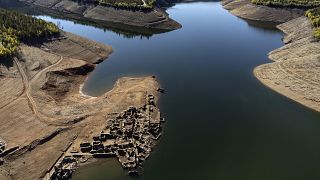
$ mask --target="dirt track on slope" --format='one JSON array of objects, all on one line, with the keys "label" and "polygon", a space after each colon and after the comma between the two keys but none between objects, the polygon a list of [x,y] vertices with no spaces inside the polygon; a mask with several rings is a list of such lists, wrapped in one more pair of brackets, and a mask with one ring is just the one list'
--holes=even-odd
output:
[{"label": "dirt track on slope", "polygon": [[0,139],[4,140],[6,144],[5,153],[1,154],[4,159],[4,164],[0,166],[0,179],[37,179],[45,176],[50,169],[74,141],[80,142],[91,137],[103,127],[107,121],[106,117],[109,113],[125,111],[129,106],[143,106],[146,94],[153,94],[158,97],[157,90],[159,86],[154,77],[133,78],[123,78],[119,79],[112,90],[99,97],[92,98],[84,96],[79,93],[80,87],[88,75],[95,67],[95,63],[104,60],[112,52],[112,48],[71,34],[62,32],[63,39],[46,42],[32,46],[22,44],[19,48],[19,55],[10,65],[0,65],[0,88],[2,101],[0,103]]}]

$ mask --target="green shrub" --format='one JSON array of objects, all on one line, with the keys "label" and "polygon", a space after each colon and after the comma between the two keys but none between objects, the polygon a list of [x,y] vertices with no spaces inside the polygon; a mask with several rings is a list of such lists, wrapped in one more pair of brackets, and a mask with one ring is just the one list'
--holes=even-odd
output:
[{"label": "green shrub", "polygon": [[52,23],[48,23],[43,20],[34,18],[34,17],[24,15],[17,12],[6,10],[0,8],[0,26],[1,24],[0,31],[0,57],[12,55],[16,50],[17,46],[19,45],[20,41],[25,41],[29,40],[33,38],[37,38],[54,34],[59,33],[59,29],[56,25]]},{"label": "green shrub", "polygon": [[156,1],[154,0],[145,0],[146,4],[144,4],[142,0],[95,0],[97,1],[102,5],[106,5],[114,7],[129,9],[152,9],[154,6]]},{"label": "green shrub", "polygon": [[306,10],[305,16],[308,17],[315,28],[314,32],[314,36],[318,39],[320,39],[320,7],[318,8],[311,9],[307,11]]},{"label": "green shrub", "polygon": [[315,28],[314,35],[317,39],[320,39],[320,0],[251,0],[252,3],[260,5],[272,6],[289,7],[297,7],[310,8],[314,8],[307,11],[306,10],[305,16],[309,18],[312,24]]},{"label": "green shrub", "polygon": [[312,24],[316,27],[319,27],[320,25],[320,8],[314,8],[316,9],[311,9],[306,12],[306,17],[307,17],[311,20]]},{"label": "green shrub", "polygon": [[314,37],[319,40],[320,40],[320,28],[316,28],[314,31]]},{"label": "green shrub", "polygon": [[4,29],[0,29],[0,56],[7,56],[12,54],[16,49],[19,44],[19,40],[18,40],[16,35],[14,34],[14,30],[12,28],[6,29],[2,28]]}]

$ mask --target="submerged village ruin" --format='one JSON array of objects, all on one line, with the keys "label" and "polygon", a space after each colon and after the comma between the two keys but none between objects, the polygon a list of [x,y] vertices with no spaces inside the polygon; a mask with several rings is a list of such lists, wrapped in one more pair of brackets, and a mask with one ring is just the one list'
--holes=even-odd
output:
[{"label": "submerged village ruin", "polygon": [[[284,22],[294,18],[299,18],[278,26],[285,34],[283,47],[269,54],[269,58],[278,62],[260,66],[263,68],[254,70],[254,75],[266,85],[284,94],[290,92],[296,101],[304,100],[305,104],[314,107],[319,104],[317,86],[318,61],[319,43],[314,41],[313,28],[307,17],[301,16],[303,12],[292,13],[292,10],[254,5],[250,0],[229,0],[207,4],[199,6],[179,6],[179,13],[169,10],[187,27],[176,34],[164,35],[145,41],[137,36],[135,32],[124,32],[120,29],[102,29],[98,24],[95,30],[94,17],[115,17],[114,21],[131,18],[135,21],[127,25],[138,24],[148,29],[157,28],[166,28],[177,29],[179,25],[171,20],[165,10],[157,9],[148,13],[134,12],[127,12],[120,19],[116,14],[121,14],[127,10],[101,7],[77,5],[79,1],[62,0],[35,0],[29,4],[47,3],[50,10],[67,14],[64,10],[79,12],[80,19],[53,19],[65,25],[70,23],[69,30],[97,40],[102,43],[96,42],[62,31],[54,38],[49,37],[34,44],[19,44],[16,57],[5,66],[0,66],[0,100],[0,180],[51,179],[116,179],[115,176],[125,179],[142,175],[141,179],[179,179],[184,176],[190,179],[199,179],[199,173],[210,179],[224,175],[227,179],[248,176],[248,172],[253,172],[249,178],[256,180],[267,168],[270,178],[265,173],[262,178],[273,179],[274,174],[279,168],[288,166],[280,178],[301,176],[306,179],[319,174],[316,160],[320,147],[314,146],[318,140],[317,115],[302,108],[267,90],[254,79],[250,69],[266,60],[266,51],[281,43],[279,36],[284,36],[273,30],[261,30],[254,22],[244,22],[228,14],[223,7],[236,15],[258,18],[279,18]],[[171,92],[164,102],[169,117],[176,118],[172,125],[176,128],[169,128],[166,137],[162,137],[165,122],[156,103],[162,90],[155,76],[139,77],[121,77],[128,75],[147,75],[156,73]],[[85,81],[98,64],[106,60],[113,51],[108,42],[115,43],[118,53],[123,53],[112,60],[111,64],[116,66],[103,67],[89,80],[94,83],[85,85]],[[115,170],[109,165],[85,169],[78,168],[97,161],[101,162],[111,160],[122,167]],[[233,33],[237,38],[231,36],[232,41],[223,40],[226,28],[227,30],[233,22],[239,35]],[[203,33],[196,42],[190,32],[197,31],[202,26]],[[170,139],[160,144],[159,153],[151,154],[161,138]],[[265,45],[251,55],[252,50],[265,39]],[[108,92],[99,92],[109,89],[110,80],[120,77]],[[204,162],[191,154],[201,154],[209,160]],[[229,56],[222,49],[235,49],[234,53]],[[253,39],[246,47],[240,48],[249,38]],[[190,162],[200,164],[195,171]],[[86,15],[92,23],[84,24]],[[184,17],[195,17],[189,22],[185,21]],[[150,156],[154,156],[150,163],[145,163]],[[82,87],[90,87],[86,94]],[[215,172],[211,168],[218,168],[219,172]],[[198,10],[191,13],[189,8]],[[225,42],[221,46],[219,39]],[[193,48],[198,44],[202,48]],[[186,53],[177,53],[184,49]],[[200,94],[200,98],[191,95]],[[238,86],[237,92],[232,88]],[[251,150],[257,152],[252,156]],[[51,16],[43,19],[51,20]],[[202,11],[206,14],[197,15]],[[287,20],[281,15],[286,14]],[[296,151],[288,154],[292,149]]]},{"label": "submerged village ruin", "polygon": [[[154,147],[161,136],[162,124],[165,120],[161,116],[159,109],[156,106],[154,95],[149,94],[146,98],[146,102],[144,106],[140,107],[131,107],[125,111],[120,113],[109,113],[106,117],[106,122],[105,126],[101,132],[92,137],[92,141],[82,141],[77,148],[70,147],[66,154],[59,159],[46,177],[50,179],[71,179],[72,173],[78,168],[80,163],[86,163],[89,159],[96,158],[117,158],[117,159],[123,168],[130,176],[140,176],[143,170],[142,166],[144,161],[149,157],[153,147]],[[158,89],[159,92],[163,92],[163,89]]]},{"label": "submerged village ruin", "polygon": [[25,44],[19,46],[17,58],[13,58],[11,67],[0,66],[0,78],[3,83],[0,88],[4,92],[1,96],[0,110],[1,114],[0,143],[0,180],[21,179],[70,179],[74,171],[79,167],[102,158],[117,158],[128,174],[132,176],[140,175],[142,171],[142,164],[149,156],[157,141],[161,136],[161,125],[162,119],[156,102],[163,90],[158,83],[155,76],[137,77],[133,78],[123,77],[117,80],[111,90],[97,97],[93,97],[82,94],[81,86],[90,72],[95,68],[97,63],[104,61],[113,50],[110,46],[92,41],[73,34],[61,31],[58,38],[48,40],[39,44],[32,46]]}]

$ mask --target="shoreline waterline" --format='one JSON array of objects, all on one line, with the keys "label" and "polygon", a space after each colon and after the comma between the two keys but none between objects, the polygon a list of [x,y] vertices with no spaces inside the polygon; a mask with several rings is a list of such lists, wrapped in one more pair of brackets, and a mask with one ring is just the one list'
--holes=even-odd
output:
[{"label": "shoreline waterline", "polygon": [[88,100],[92,99],[96,99],[97,97],[96,96],[92,96],[88,95],[83,92],[83,87],[85,83],[85,82],[81,84],[79,88],[79,93],[81,97],[89,98],[88,99]]},{"label": "shoreline waterline", "polygon": [[[320,94],[315,91],[314,88],[320,90],[318,75],[319,68],[316,68],[320,65],[317,61],[317,58],[320,54],[320,42],[316,40],[313,34],[313,26],[308,18],[304,16],[304,11],[299,9],[284,9],[286,10],[260,5],[254,5],[248,0],[241,0],[245,3],[240,4],[236,4],[238,0],[233,1],[222,1],[223,7],[236,16],[242,18],[259,23],[264,23],[265,21],[282,22],[275,27],[285,34],[282,39],[284,43],[283,46],[273,50],[268,53],[268,57],[270,62],[256,66],[253,70],[253,75],[264,85],[274,91],[299,104],[318,112],[320,112]],[[244,7],[246,12],[246,14],[242,13]],[[304,49],[309,49],[308,52],[304,52]],[[273,16],[268,16],[268,14],[276,14]],[[303,33],[298,33],[302,30],[303,28]],[[262,19],[256,18],[259,17],[263,17]]]},{"label": "shoreline waterline", "polygon": [[[166,90],[166,94],[161,97],[161,109],[167,123],[161,141],[144,166],[145,174],[139,179],[197,179],[201,175],[201,179],[236,179],[243,177],[249,180],[290,179],[302,179],[314,177],[319,177],[317,155],[320,150],[319,143],[319,115],[283,97],[262,85],[254,76],[252,71],[256,66],[270,62],[266,55],[270,51],[283,45],[282,32],[255,27],[223,10],[218,3],[196,3],[192,4],[179,4],[168,11],[173,17],[183,24],[183,28],[177,31],[153,36],[148,39],[130,38],[125,38],[107,30],[95,29],[89,26],[84,26],[60,19],[51,21],[60,21],[66,31],[70,31],[94,40],[108,44],[117,49],[116,53],[112,54],[112,60],[105,61],[99,64],[86,83],[91,95],[99,94],[112,86],[119,76],[130,76],[130,74],[154,74],[159,77],[163,86]],[[107,162],[91,168],[80,169],[76,173],[75,179],[129,179],[122,170],[115,162]],[[194,156],[200,154],[206,159]],[[197,166],[189,166],[191,161]],[[114,168],[110,168],[113,163]]]},{"label": "shoreline waterline", "polygon": [[[294,121],[299,122],[299,118],[303,124],[306,118],[313,119],[312,116],[317,116],[312,112],[308,113],[304,113],[303,118],[296,112],[310,112],[299,105],[297,105],[289,100],[280,96],[267,88],[258,81],[254,76],[252,72],[254,68],[262,64],[270,62],[267,56],[267,53],[284,45],[281,39],[283,37],[283,33],[278,30],[260,30],[263,28],[257,28],[254,26],[249,25],[248,28],[250,33],[262,33],[271,39],[265,39],[258,36],[251,36],[252,38],[256,38],[259,40],[253,42],[256,46],[249,46],[252,48],[256,48],[258,52],[262,49],[260,45],[261,41],[269,43],[274,39],[274,45],[261,51],[263,55],[253,58],[249,55],[245,55],[241,53],[235,52],[237,56],[231,58],[239,58],[244,61],[243,63],[247,65],[249,63],[243,58],[251,58],[250,64],[246,67],[233,61],[230,62],[238,64],[236,68],[232,63],[229,63],[228,67],[222,68],[225,71],[230,72],[231,70],[238,71],[237,69],[245,69],[246,73],[251,76],[253,82],[248,84],[246,80],[242,79],[243,74],[238,74],[239,78],[232,75],[223,73],[223,75],[215,74],[217,78],[214,78],[209,72],[208,68],[200,65],[201,71],[208,72],[203,76],[198,76],[199,72],[194,71],[186,66],[192,66],[199,69],[199,60],[197,64],[191,64],[192,58],[200,60],[205,56],[196,57],[190,53],[187,53],[191,58],[186,58],[181,55],[177,55],[166,48],[159,46],[164,49],[161,51],[167,51],[171,53],[171,57],[160,59],[153,56],[148,56],[147,51],[151,49],[149,48],[142,52],[146,53],[146,59],[152,60],[152,58],[159,59],[154,66],[159,66],[169,71],[169,76],[159,70],[154,71],[155,68],[143,64],[148,64],[148,62],[138,60],[143,57],[135,54],[140,52],[135,48],[131,51],[130,49],[137,45],[142,46],[144,41],[137,43],[133,43],[136,41],[134,38],[130,41],[129,39],[121,39],[115,38],[115,40],[111,39],[111,44],[108,38],[106,41],[117,48],[119,53],[113,54],[113,60],[105,63],[100,66],[98,71],[90,79],[87,83],[88,87],[93,87],[95,86],[103,89],[103,86],[110,87],[115,80],[117,76],[113,74],[121,74],[127,71],[126,74],[135,74],[131,72],[132,67],[137,68],[139,71],[144,72],[143,68],[149,68],[151,73],[160,77],[165,89],[166,89],[167,94],[161,98],[161,107],[168,123],[164,131],[164,136],[155,151],[151,156],[151,158],[146,162],[145,169],[145,175],[138,179],[148,179],[156,177],[159,179],[167,178],[168,179],[173,178],[178,179],[182,177],[186,179],[193,179],[199,175],[198,173],[203,171],[203,169],[207,169],[211,167],[219,168],[218,164],[229,164],[227,160],[231,157],[237,159],[233,154],[241,154],[240,159],[246,157],[250,159],[246,152],[250,152],[250,149],[255,149],[258,154],[253,157],[260,160],[258,161],[252,160],[252,163],[256,164],[256,166],[275,170],[281,163],[277,160],[285,158],[287,162],[291,162],[291,164],[295,164],[290,156],[283,155],[279,155],[283,153],[277,153],[270,147],[276,147],[282,149],[287,149],[284,147],[290,147],[294,145],[287,143],[293,141],[289,138],[287,142],[281,139],[287,139],[281,136],[288,134],[286,127],[282,127],[278,122],[284,123],[289,127],[294,129],[287,116],[283,116],[284,112]],[[82,170],[81,168],[76,173],[76,180],[81,180],[86,178],[103,179],[104,176],[113,179],[130,179],[121,173],[121,169],[109,171],[107,170],[111,165],[113,163],[107,162],[95,167],[100,169],[86,168]],[[207,155],[208,159],[216,158],[215,162],[199,162],[195,159],[187,155],[190,153],[199,152],[196,148],[186,145],[187,142],[197,146],[207,146],[211,151],[210,156],[206,150],[202,153]],[[231,133],[230,138],[232,138],[238,131],[243,132],[237,129],[242,129],[247,132],[244,135],[238,134],[241,143],[249,143],[250,148],[245,150],[241,150],[242,148],[235,146],[239,142],[225,137],[227,132]],[[225,179],[229,177],[237,178],[242,173],[233,169],[234,176],[216,172],[216,174],[208,173],[208,177],[204,177],[204,179],[221,178]],[[182,11],[182,7],[187,9],[192,6],[196,8],[187,11],[192,13],[198,7],[210,6],[210,3],[207,4],[203,3],[195,3],[191,5],[180,4],[173,8],[177,10],[177,12]],[[225,84],[234,83],[232,87],[237,89],[237,92],[227,90],[229,89],[220,90],[219,86],[215,86],[215,90],[206,84],[210,81],[210,77],[214,81],[218,81],[217,85],[230,87]],[[194,37],[198,37],[202,42],[212,42],[210,36],[204,33],[199,33],[195,34],[190,34]],[[211,68],[211,71],[222,72],[210,64],[213,64],[219,68],[222,66],[216,61],[209,61],[209,59],[203,63]],[[197,162],[201,164],[206,164],[206,166],[201,166],[192,170],[180,163],[188,164],[188,161]],[[181,22],[184,28],[180,31],[185,31],[191,33],[189,30],[192,26],[188,26],[188,22],[187,17],[184,21],[172,15],[171,16]],[[215,97],[207,99],[213,100],[214,104],[208,103],[204,98],[201,102],[195,98],[190,97],[190,94],[197,95],[199,92],[203,96],[197,98],[206,97]],[[248,163],[242,162],[237,162],[234,166],[244,170],[245,171],[251,167],[249,161]],[[227,33],[233,41],[239,39],[244,40],[244,38],[240,38],[237,36],[233,36],[230,25],[228,23],[226,26],[231,29],[225,29],[225,33]],[[284,165],[291,168],[285,168],[283,172],[280,176],[278,174],[279,179],[284,179],[290,176],[286,172],[290,170],[291,171],[292,166],[288,164]],[[185,106],[186,100],[190,103],[195,104],[204,104],[209,107],[213,105],[214,109],[209,109],[202,105],[198,108]],[[170,34],[173,36],[177,36],[176,42],[183,41],[182,39],[188,37],[186,36],[179,37],[179,32],[173,32],[166,35],[172,38]],[[260,171],[255,171],[256,178],[248,178],[252,180],[257,178],[262,179],[275,178],[271,172],[267,177],[258,176]],[[227,44],[234,48],[240,46],[234,46],[213,35],[215,38],[213,42],[220,43],[223,45]],[[176,41],[169,41],[173,44],[171,48],[176,45],[191,51],[187,43],[182,44],[174,43]],[[225,146],[222,140],[226,141],[227,145],[239,149],[232,153]],[[267,165],[263,166],[261,162],[269,162],[270,159],[272,163],[276,161],[278,165],[273,164],[273,168],[271,168]],[[195,172],[193,173],[187,173],[190,177],[181,176],[182,169],[186,169],[190,172]],[[157,37],[166,39],[165,36],[153,36],[149,41],[159,42]],[[212,92],[219,94],[224,97],[222,101],[218,96],[206,91],[205,88],[212,90]],[[93,81],[105,78],[103,82],[106,85],[98,85]],[[243,123],[248,123],[259,130],[246,129],[246,124],[241,124]],[[194,40],[190,42],[201,46],[197,48],[200,48],[206,49],[206,47],[200,45],[200,41]],[[262,96],[263,101],[255,101],[254,105],[247,108],[249,102],[250,105],[253,99],[260,100]],[[199,134],[194,137],[187,135],[188,133],[195,131]],[[179,74],[170,72],[171,70],[170,65],[174,67]],[[182,59],[183,62],[179,61],[180,63],[178,67],[175,63],[171,63],[168,61],[174,62],[179,60],[177,59]],[[241,138],[249,134],[254,138],[248,138],[248,141]],[[240,128],[236,128],[232,131],[227,129],[234,127],[230,124],[235,124]],[[220,56],[221,60],[229,59],[228,55],[224,54],[224,56]],[[244,22],[244,20],[231,16],[227,16],[238,21]],[[193,123],[193,121],[200,121],[205,127]],[[264,150],[256,149],[256,146],[266,146]],[[212,10],[209,10],[216,14],[222,13],[216,9]],[[158,46],[146,42],[145,44],[154,48]],[[227,79],[223,82],[218,80],[218,77],[224,77]],[[207,81],[199,80],[199,84],[192,79],[200,79],[200,78],[208,80]],[[249,88],[245,88],[237,82],[243,82]],[[283,130],[282,132],[273,130],[275,126]],[[201,25],[201,23],[193,21],[195,27]],[[205,143],[201,140],[196,138],[203,138],[207,140],[208,144]],[[209,119],[205,111],[212,112]],[[221,156],[227,159],[216,157],[216,154],[224,154]],[[276,117],[272,115],[275,112],[282,115]],[[218,127],[225,129],[226,133],[222,133]],[[236,107],[240,104],[242,104],[237,111],[232,107]],[[188,77],[191,82],[182,80],[181,79]],[[270,137],[264,137],[264,133],[270,133]],[[210,140],[205,138],[207,133],[211,136]],[[304,172],[303,168],[302,168],[294,174],[299,174],[299,172]],[[235,106],[230,106],[230,104],[234,104],[235,100],[242,103],[235,103]],[[140,65],[141,68],[134,66],[135,62]],[[214,47],[222,52],[226,52],[218,47]],[[108,74],[110,74],[115,78],[107,78]],[[219,25],[223,25],[218,23],[215,28],[215,29],[219,29]],[[298,133],[300,134],[301,129],[291,133]],[[263,129],[258,123],[265,124]],[[198,9],[196,13],[201,14],[202,11]],[[241,120],[241,123],[229,119]],[[231,112],[238,116],[228,115]],[[90,88],[95,95],[96,90]],[[223,96],[226,94],[229,94],[230,98]],[[268,161],[262,157],[267,155]],[[251,92],[251,95],[247,95],[246,91]],[[186,152],[179,151],[182,147]],[[197,72],[192,74],[192,77],[188,72]],[[183,159],[183,156],[188,156],[188,159]],[[158,165],[161,164],[161,168],[157,170]],[[167,66],[162,65],[165,63],[171,64]],[[187,112],[190,117],[183,115]],[[164,175],[162,172],[166,172],[169,176]],[[225,34],[220,34],[219,30],[217,34],[222,36]],[[127,52],[131,56],[124,56]],[[130,68],[126,66],[126,63],[130,64]],[[200,91],[196,91],[196,87],[202,90]],[[260,144],[261,142],[267,143],[267,145]],[[172,159],[169,162],[163,159]],[[248,113],[249,109],[251,109],[252,113]],[[173,9],[168,12],[172,14]],[[254,87],[255,91],[249,89]],[[194,129],[201,129],[201,132],[196,130]],[[126,43],[126,46],[119,43]],[[226,121],[219,122],[219,119]],[[196,17],[200,15],[192,14]],[[214,49],[211,51],[218,53]],[[214,120],[209,124],[209,120]],[[215,143],[211,143],[212,139],[213,139]],[[309,147],[305,143],[304,147]],[[175,169],[175,171],[170,170],[170,168]],[[228,107],[229,111],[224,110]],[[222,21],[220,20],[215,19],[218,22]],[[167,83],[172,81],[176,83]],[[272,104],[272,107],[271,107],[267,104]],[[282,144],[280,147],[276,144]],[[296,113],[292,112],[293,108]],[[197,53],[201,54],[201,50]],[[210,54],[206,50],[205,53]],[[107,73],[103,72],[105,71],[110,71]],[[261,89],[264,93],[260,93]],[[236,92],[236,96],[232,95]],[[278,99],[274,103],[274,99]],[[179,107],[183,107],[184,111]],[[258,139],[262,139],[259,143]],[[241,164],[241,168],[237,165]],[[245,44],[252,43],[251,41]],[[228,58],[221,58],[227,56]],[[124,60],[127,58],[131,60]],[[204,109],[199,110],[200,107]],[[253,122],[258,121],[257,124]],[[223,152],[229,152],[229,153],[221,153]],[[201,29],[200,32],[205,30]],[[191,87],[189,84],[192,82]],[[204,83],[206,86],[203,88]],[[270,120],[272,123],[269,125]],[[242,31],[237,33],[243,33]],[[185,58],[179,58],[181,56]],[[132,60],[134,63],[130,63]],[[180,69],[186,69],[183,71]],[[270,125],[274,123],[274,126]],[[257,139],[257,143],[254,139]],[[161,60],[164,61],[162,64]],[[259,90],[255,89],[258,87]],[[200,167],[204,168],[201,170]],[[234,28],[239,28],[235,26]],[[220,106],[215,104],[220,104]],[[207,131],[213,132],[209,133]],[[255,142],[251,144],[250,142]],[[151,52],[155,52],[151,50]]]}]

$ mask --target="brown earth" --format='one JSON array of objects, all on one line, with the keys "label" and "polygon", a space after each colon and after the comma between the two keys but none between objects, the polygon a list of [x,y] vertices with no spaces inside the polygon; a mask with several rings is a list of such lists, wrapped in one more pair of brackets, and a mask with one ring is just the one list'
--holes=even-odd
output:
[{"label": "brown earth", "polygon": [[313,37],[313,26],[307,18],[300,15],[304,12],[301,10],[293,9],[275,8],[251,4],[249,0],[225,0],[221,2],[225,8],[229,10],[235,15],[246,19],[265,22],[266,21],[279,23],[280,21],[285,23],[276,26],[287,35],[283,40],[285,45],[282,47],[269,53],[269,58],[274,62],[256,67],[254,70],[254,75],[265,85],[283,95],[297,102],[317,111],[320,111],[320,42]]},{"label": "brown earth", "polygon": [[146,93],[158,96],[157,90],[159,86],[154,77],[132,78],[122,78],[117,81],[113,89],[99,97],[84,96],[80,94],[80,86],[84,81],[89,72],[93,70],[96,63],[107,58],[112,51],[111,47],[101,44],[67,33],[61,33],[65,38],[52,39],[51,41],[39,44],[39,46],[29,46],[23,43],[19,48],[19,56],[6,64],[0,64],[0,89],[1,93],[0,110],[0,139],[6,143],[6,150],[0,155],[4,160],[4,164],[0,166],[0,179],[38,179],[45,176],[51,168],[73,142],[79,142],[97,132],[105,125],[107,115],[112,112],[120,112],[125,110],[130,106],[142,106],[145,102]]},{"label": "brown earth", "polygon": [[278,26],[281,30],[287,34],[284,41],[289,43],[282,47],[269,53],[269,57],[274,63],[267,64],[259,66],[253,71],[255,75],[262,83],[280,93],[304,105],[317,111],[320,111],[320,43],[314,39],[312,26],[306,17],[300,17]]},{"label": "brown earth", "polygon": [[[169,31],[181,28],[181,25],[175,21],[169,18],[169,16],[164,10],[157,8],[147,11],[137,11],[122,9],[117,9],[112,7],[108,7],[94,4],[93,3],[89,4],[79,3],[75,1],[69,0],[18,0],[28,4],[52,10],[64,16],[71,16],[74,18],[86,21],[96,22],[97,23],[107,25],[111,27],[123,29],[128,29],[133,31],[134,27],[157,30],[162,31]],[[126,24],[129,27],[121,27]],[[144,31],[138,29],[135,31]]]},{"label": "brown earth", "polygon": [[304,11],[299,9],[274,8],[265,6],[256,5],[251,3],[250,0],[222,0],[221,3],[225,9],[229,10],[230,12],[236,16],[240,17],[244,19],[259,21],[268,22],[283,23],[288,21],[299,17],[304,14]]}]

